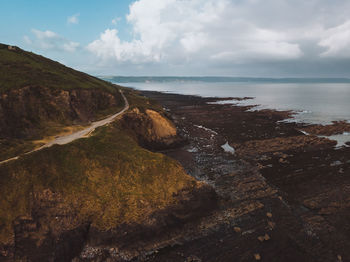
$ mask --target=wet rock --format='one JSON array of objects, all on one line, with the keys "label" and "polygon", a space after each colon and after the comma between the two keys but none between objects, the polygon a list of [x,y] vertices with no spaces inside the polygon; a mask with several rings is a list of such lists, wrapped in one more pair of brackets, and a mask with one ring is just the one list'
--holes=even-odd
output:
[{"label": "wet rock", "polygon": [[[338,159],[345,163],[349,152],[343,148],[334,153],[344,156],[339,158],[333,156],[335,142],[310,135],[302,136],[299,130],[303,128],[304,124],[288,123],[275,123],[283,118],[282,114],[272,112],[254,111],[247,112],[248,107],[243,107],[219,105],[204,105],[200,103],[206,99],[168,94],[162,96],[166,104],[171,107],[174,114],[186,115],[186,120],[191,120],[192,124],[202,125],[215,130],[234,146],[237,153],[235,157],[253,164],[257,171],[259,166],[258,175],[243,169],[239,172],[235,170],[228,175],[221,171],[222,164],[218,165],[214,160],[219,151],[212,151],[208,162],[213,173],[210,177],[205,175],[202,171],[200,176],[213,179],[210,180],[218,192],[225,191],[220,197],[224,197],[222,208],[226,217],[234,217],[233,225],[239,221],[240,226],[246,230],[239,236],[230,228],[228,232],[220,231],[214,239],[210,237],[191,242],[189,246],[185,245],[181,246],[180,250],[201,250],[207,261],[232,261],[238,258],[248,260],[244,255],[251,254],[251,249],[258,253],[256,249],[258,233],[273,229],[274,242],[270,240],[268,246],[272,248],[267,252],[267,261],[279,261],[282,255],[285,261],[312,261],[322,256],[323,261],[334,261],[337,250],[348,250],[348,237],[343,233],[344,225],[348,225],[348,180],[342,176],[335,176],[339,168],[329,166],[332,162]],[[242,202],[252,201],[252,197],[262,204],[260,208],[250,208],[245,211]],[[215,249],[224,250],[229,246],[238,247],[228,252],[210,252],[209,246]],[[303,201],[314,199],[314,210],[302,205]],[[202,138],[201,134],[190,131],[188,135]],[[227,220],[221,217],[215,221],[221,225]],[[272,199],[278,207],[272,208],[268,199]],[[202,152],[203,148],[199,146],[196,155]],[[310,216],[311,212],[322,213],[315,216]],[[344,165],[344,173],[348,173],[348,167]],[[261,173],[266,179],[257,179]],[[332,212],[338,212],[336,220]],[[271,240],[271,234],[267,234],[266,238]],[[230,236],[236,238],[229,243]],[[283,199],[277,198],[283,193]],[[248,227],[247,220],[252,222]],[[286,161],[283,165],[278,162]],[[342,189],[341,184],[347,185]],[[226,203],[233,206],[226,207]],[[163,261],[168,257],[163,256]],[[223,243],[218,240],[224,239]],[[271,213],[269,217],[266,212]],[[186,122],[181,123],[186,126]],[[261,235],[265,240],[265,235]]]},{"label": "wet rock", "polygon": [[239,227],[235,227],[233,228],[236,233],[240,233],[241,232],[241,228]]},{"label": "wet rock", "polygon": [[259,236],[258,239],[261,243],[262,242],[265,240],[264,236]]},{"label": "wet rock", "polygon": [[[336,145],[336,141],[333,141],[326,138],[322,138],[314,136],[295,136],[293,137],[277,138],[262,140],[258,140],[248,141],[240,144],[236,143],[234,146],[237,155],[244,157],[254,156],[272,152],[274,156],[279,156],[282,164],[285,160],[286,156],[278,151],[296,150],[296,151],[313,149],[318,148],[327,148],[332,147]],[[285,156],[285,158],[282,157]]]},{"label": "wet rock", "polygon": [[201,262],[202,260],[196,256],[194,255],[192,255],[186,258],[186,262]]},{"label": "wet rock", "polygon": [[338,160],[337,160],[333,162],[329,165],[332,166],[337,166],[342,164],[342,162]]},{"label": "wet rock", "polygon": [[257,254],[254,254],[254,259],[258,261],[261,260],[261,255],[259,253],[255,253]]},{"label": "wet rock", "polygon": [[272,231],[272,228],[273,230],[276,224],[274,222],[270,221],[268,221],[268,225]]},{"label": "wet rock", "polygon": [[316,135],[330,136],[332,135],[341,134],[345,132],[350,132],[350,123],[349,123],[345,121],[335,121],[330,125],[311,125],[307,127],[303,128],[303,130],[311,134]]}]

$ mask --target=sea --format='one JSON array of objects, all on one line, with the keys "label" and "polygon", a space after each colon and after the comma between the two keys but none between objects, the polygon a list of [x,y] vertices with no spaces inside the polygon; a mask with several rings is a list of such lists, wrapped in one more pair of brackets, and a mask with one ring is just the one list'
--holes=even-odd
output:
[{"label": "sea", "polygon": [[[196,95],[204,97],[250,97],[253,98],[241,101],[232,100],[222,101],[218,103],[226,103],[242,105],[255,105],[251,110],[267,109],[284,110],[291,110],[295,113],[292,119],[286,120],[314,124],[329,124],[333,121],[346,121],[350,122],[350,79],[344,78],[257,78],[225,77],[145,77],[103,76],[102,79],[118,84],[140,90],[147,90],[189,95]],[[343,134],[329,137],[338,141],[338,146],[342,146],[345,142],[350,141],[350,134],[346,132]]]}]

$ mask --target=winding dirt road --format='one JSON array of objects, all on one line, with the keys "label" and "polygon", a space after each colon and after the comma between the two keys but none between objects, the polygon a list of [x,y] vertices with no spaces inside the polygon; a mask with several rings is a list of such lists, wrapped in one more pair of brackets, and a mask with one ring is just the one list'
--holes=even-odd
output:
[{"label": "winding dirt road", "polygon": [[[120,116],[121,115],[126,111],[129,109],[129,105],[128,101],[121,90],[119,90],[124,100],[125,104],[124,108],[119,112],[104,119],[97,121],[94,122],[89,126],[83,129],[68,135],[64,135],[56,137],[54,140],[48,142],[42,146],[38,148],[23,154],[23,155],[27,155],[32,153],[52,146],[56,144],[61,145],[67,144],[81,138],[87,137],[97,128],[108,124],[114,121],[116,117]],[[0,162],[0,165],[17,159],[21,157],[21,155],[8,159]]]}]

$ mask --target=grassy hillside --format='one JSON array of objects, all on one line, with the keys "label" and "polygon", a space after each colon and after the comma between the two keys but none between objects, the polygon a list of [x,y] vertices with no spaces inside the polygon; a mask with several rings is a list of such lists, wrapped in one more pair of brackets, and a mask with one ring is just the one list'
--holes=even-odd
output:
[{"label": "grassy hillside", "polygon": [[124,106],[124,102],[119,92],[117,86],[81,72],[72,69],[39,55],[25,51],[17,47],[0,44],[0,144],[1,148],[0,161],[31,150],[37,145],[32,142],[60,134],[68,125],[72,129],[89,124],[91,122],[117,112]]},{"label": "grassy hillside", "polygon": [[[138,234],[140,227],[155,228],[182,221],[198,215],[197,210],[205,211],[210,208],[213,197],[211,190],[187,174],[178,162],[162,154],[149,151],[140,146],[133,135],[133,125],[121,125],[130,112],[124,114],[122,119],[95,130],[91,136],[65,145],[57,145],[27,154],[22,154],[31,150],[36,146],[35,141],[51,135],[55,136],[66,129],[74,130],[80,126],[120,110],[124,105],[124,101],[117,89],[122,89],[130,105],[130,111],[145,117],[139,117],[140,127],[147,127],[139,130],[145,137],[155,134],[154,138],[163,143],[162,136],[175,135],[176,131],[172,123],[166,119],[161,106],[131,89],[116,86],[93,77],[66,67],[58,63],[18,48],[14,50],[5,45],[0,45],[0,161],[20,154],[20,159],[0,164],[0,260],[11,261],[45,261],[54,257],[61,262],[63,256],[74,257],[87,242],[89,237],[103,241],[113,241],[114,237],[121,238],[124,244],[125,228],[131,228],[131,239],[134,243],[132,231]],[[173,132],[163,132],[167,128]]]},{"label": "grassy hillside", "polygon": [[10,89],[19,88],[27,86],[42,86],[67,90],[80,88],[85,89],[91,89],[96,88],[104,90],[115,93],[115,88],[109,83],[81,72],[76,71],[61,64],[31,52],[27,52],[19,48],[15,47],[15,50],[9,50],[8,45],[0,44],[0,93],[6,92]]},{"label": "grassy hillside", "polygon": [[[65,229],[71,229],[82,223],[87,222],[102,230],[108,230],[124,223],[139,222],[152,212],[165,207],[174,202],[174,194],[185,188],[192,188],[196,186],[195,180],[186,174],[178,163],[160,153],[153,153],[142,148],[123,130],[118,127],[118,123],[97,129],[94,136],[86,139],[81,139],[63,146],[55,146],[32,154],[15,161],[0,166],[0,242],[5,243],[10,240],[13,235],[13,221],[19,217],[30,217],[36,209],[44,213],[46,218],[40,221],[42,230],[54,230],[55,217],[63,217],[69,212],[75,219],[65,224]],[[53,192],[50,196],[44,192]]]}]

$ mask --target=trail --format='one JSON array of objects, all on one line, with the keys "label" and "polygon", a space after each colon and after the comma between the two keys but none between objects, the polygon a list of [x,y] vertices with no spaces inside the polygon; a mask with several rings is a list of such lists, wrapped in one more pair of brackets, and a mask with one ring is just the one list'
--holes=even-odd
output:
[{"label": "trail", "polygon": [[[38,148],[23,154],[22,155],[27,155],[32,153],[52,146],[56,144],[61,145],[67,144],[81,138],[87,137],[97,128],[108,124],[112,122],[119,116],[129,109],[129,105],[128,101],[121,90],[119,90],[124,100],[125,104],[124,108],[120,111],[119,112],[104,119],[97,121],[93,122],[90,126],[87,127],[82,130],[80,130],[68,135],[64,135],[56,137],[54,140],[48,142],[42,146]],[[0,162],[0,165],[5,163],[19,159],[21,155],[17,155],[19,156],[16,156]]]}]

